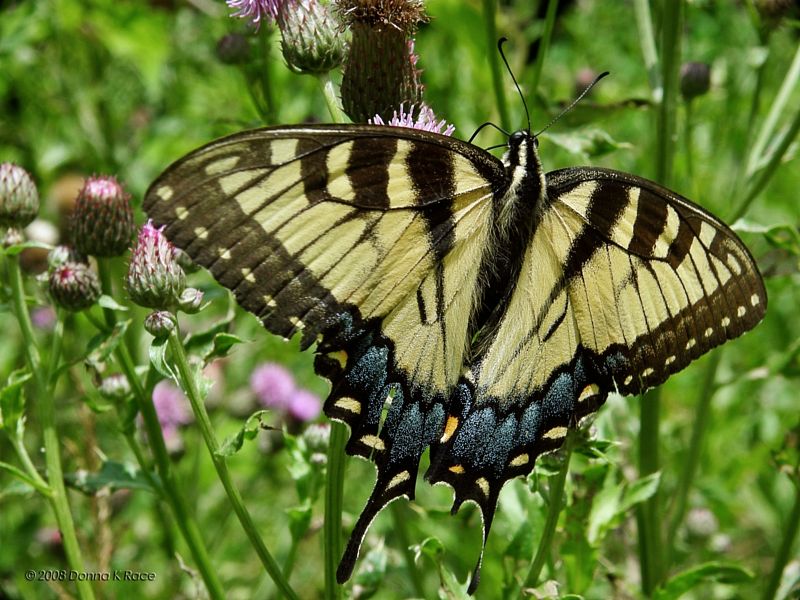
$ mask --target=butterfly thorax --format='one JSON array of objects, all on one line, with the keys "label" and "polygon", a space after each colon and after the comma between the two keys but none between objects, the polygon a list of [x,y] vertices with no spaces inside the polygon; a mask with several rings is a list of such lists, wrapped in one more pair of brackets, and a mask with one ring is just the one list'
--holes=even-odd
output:
[{"label": "butterfly thorax", "polygon": [[526,130],[516,132],[509,137],[508,149],[503,158],[507,181],[506,192],[494,198],[492,252],[485,257],[482,272],[486,274],[482,292],[482,300],[473,319],[473,333],[478,333],[474,350],[478,350],[481,341],[489,338],[503,314],[503,309],[514,289],[513,282],[517,280],[526,249],[531,240],[544,207],[546,198],[546,186],[545,175],[538,155],[536,138]]}]

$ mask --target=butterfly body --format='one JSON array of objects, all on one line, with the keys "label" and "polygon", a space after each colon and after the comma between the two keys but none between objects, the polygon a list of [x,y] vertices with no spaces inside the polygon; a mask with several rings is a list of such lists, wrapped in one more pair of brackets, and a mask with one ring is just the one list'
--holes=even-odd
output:
[{"label": "butterfly body", "polygon": [[503,161],[466,142],[411,129],[354,125],[267,128],[244,132],[213,142],[173,164],[148,190],[144,208],[172,241],[209,270],[271,331],[287,338],[300,331],[303,349],[316,343],[315,369],[332,383],[325,414],[350,425],[349,453],[371,459],[379,469],[375,488],[355,526],[339,568],[339,580],[348,579],[370,522],[387,503],[401,495],[413,498],[420,457],[430,447],[429,481],[449,483],[455,490],[454,512],[466,500],[477,502],[483,515],[485,541],[504,481],[530,472],[538,455],[560,446],[569,428],[598,408],[612,391],[633,395],[660,383],[706,351],[756,326],[766,310],[766,293],[752,257],[736,235],[719,220],[674,192],[635,176],[606,169],[570,168],[544,174],[534,139],[526,130],[512,135]]}]

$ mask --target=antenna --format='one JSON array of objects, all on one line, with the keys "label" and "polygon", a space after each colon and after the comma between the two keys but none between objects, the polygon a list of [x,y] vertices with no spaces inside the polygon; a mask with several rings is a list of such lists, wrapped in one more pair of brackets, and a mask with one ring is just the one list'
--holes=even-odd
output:
[{"label": "antenna", "polygon": [[525,110],[527,123],[527,129],[530,133],[530,116],[525,98],[510,66],[503,50],[503,44],[508,41],[506,37],[501,37],[498,42],[498,50],[505,65],[508,72],[509,73],[521,99]]},{"label": "antenna", "polygon": [[473,140],[478,134],[481,130],[488,126],[490,126],[494,128],[503,134],[508,138],[511,134],[505,130],[497,125],[491,122],[485,122],[477,128],[470,138],[469,137],[468,143],[472,143]]},{"label": "antenna", "polygon": [[555,117],[542,129],[533,136],[537,137],[551,126],[568,112],[573,109],[576,104],[585,97],[588,92],[602,79],[610,74],[607,70],[597,76],[572,102]]}]

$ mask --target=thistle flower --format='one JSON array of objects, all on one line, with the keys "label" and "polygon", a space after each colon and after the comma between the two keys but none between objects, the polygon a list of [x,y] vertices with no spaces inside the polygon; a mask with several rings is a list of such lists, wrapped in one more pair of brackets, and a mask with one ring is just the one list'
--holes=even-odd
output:
[{"label": "thistle flower", "polygon": [[318,0],[285,0],[279,9],[277,20],[282,36],[282,53],[289,67],[298,72],[315,74],[326,73],[342,64],[345,56],[346,42],[340,30],[339,25],[328,4],[324,4]]},{"label": "thistle flower", "polygon": [[263,407],[272,409],[285,410],[289,407],[291,397],[296,388],[293,376],[285,367],[275,363],[264,363],[254,370],[250,378],[250,387]]},{"label": "thistle flower", "polygon": [[121,256],[129,248],[135,229],[134,219],[129,196],[113,176],[95,176],[87,179],[77,197],[71,221],[73,243],[78,251],[86,255],[105,257]]},{"label": "thistle flower", "polygon": [[137,243],[133,251],[126,280],[126,287],[133,301],[142,306],[159,309],[173,308],[178,302],[185,287],[185,275],[177,263],[172,245],[162,233],[163,228],[155,228],[149,220],[140,231]]},{"label": "thistle flower", "polygon": [[706,94],[710,88],[710,65],[700,62],[688,62],[681,65],[680,76],[680,90],[684,99],[688,101],[696,97]]},{"label": "thistle flower", "polygon": [[182,442],[179,431],[179,427],[187,425],[193,421],[193,417],[188,400],[180,388],[169,381],[163,379],[153,388],[152,399],[167,447],[172,453],[182,450]]},{"label": "thistle flower", "polygon": [[61,307],[71,311],[79,311],[89,307],[95,303],[101,294],[100,281],[92,269],[86,263],[72,262],[65,262],[52,269],[48,281],[48,289],[56,304]]},{"label": "thistle flower", "polygon": [[281,0],[226,0],[227,7],[236,11],[230,16],[245,19],[249,19],[256,29],[260,27],[262,20],[273,21],[277,18]]},{"label": "thistle flower", "polygon": [[337,4],[340,14],[352,33],[352,39],[345,63],[341,89],[343,109],[350,118],[363,123],[377,114],[388,120],[394,108],[404,103],[415,104],[421,100],[422,88],[419,78],[418,60],[411,37],[419,23],[427,20],[420,0],[340,0]]},{"label": "thistle flower", "polygon": [[12,228],[23,228],[34,220],[39,210],[39,197],[37,188],[27,171],[21,167],[12,163],[0,163],[0,226]]},{"label": "thistle flower", "polygon": [[392,118],[386,124],[378,113],[373,118],[369,119],[369,123],[377,125],[385,125],[399,127],[405,127],[433,132],[448,136],[452,135],[455,129],[454,125],[448,123],[443,119],[437,121],[436,117],[432,109],[423,103],[419,107],[419,113],[415,119],[413,115],[415,106],[411,105],[406,113],[403,104],[400,105],[400,112],[394,111]]},{"label": "thistle flower", "polygon": [[117,373],[104,378],[98,388],[100,395],[107,400],[123,400],[130,394],[131,390],[130,384],[127,378],[124,374]]},{"label": "thistle flower", "polygon": [[147,316],[144,321],[144,326],[145,330],[157,339],[162,339],[169,335],[176,327],[175,317],[170,313],[166,311],[154,311]]},{"label": "thistle flower", "polygon": [[322,408],[320,400],[317,396],[308,390],[301,389],[295,391],[291,396],[289,401],[288,410],[289,415],[299,421],[304,422],[312,421],[318,417],[321,412]]},{"label": "thistle flower", "polygon": [[67,262],[80,263],[87,263],[86,257],[78,252],[75,248],[67,245],[57,245],[48,253],[47,258],[48,268],[53,269]]}]

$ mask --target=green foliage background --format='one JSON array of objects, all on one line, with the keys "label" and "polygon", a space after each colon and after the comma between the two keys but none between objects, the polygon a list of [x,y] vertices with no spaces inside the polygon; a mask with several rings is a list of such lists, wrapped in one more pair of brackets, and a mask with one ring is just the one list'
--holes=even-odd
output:
[{"label": "green foliage background", "polygon": [[[680,597],[681,585],[694,586],[687,597],[752,598],[763,592],[796,505],[800,326],[798,318],[798,170],[793,148],[754,201],[738,228],[766,275],[770,303],[766,319],[755,331],[702,359],[664,385],[661,393],[660,490],[654,497],[655,480],[640,480],[637,464],[640,398],[611,397],[574,455],[566,487],[566,503],[543,577],[558,582],[557,593],[593,598]],[[0,4],[0,161],[14,161],[31,171],[44,198],[43,217],[63,226],[57,200],[72,174],[113,173],[126,183],[138,206],[146,186],[173,160],[216,137],[253,126],[330,120],[317,79],[293,74],[283,65],[276,33],[264,26],[256,36],[242,21],[228,18],[225,3],[208,0],[133,2],[56,0]],[[543,33],[544,21],[535,18],[538,2],[507,0],[497,10],[497,31],[509,37],[508,58],[527,96],[534,130],[543,127],[575,94],[575,76],[583,68],[612,72],[584,102],[542,135],[540,150],[547,170],[578,164],[603,165],[654,178],[655,112],[632,3],[583,0],[568,5],[558,19],[537,90],[533,89],[530,44]],[[679,106],[676,161],[671,186],[725,219],[734,215],[749,182],[743,165],[798,49],[798,23],[756,26],[752,4],[696,0],[687,4],[681,58],[711,64],[712,90],[692,103],[689,128],[685,103]],[[450,518],[451,491],[419,483],[416,503],[399,502],[379,516],[366,540],[356,577],[343,593],[357,597],[457,597],[480,548],[480,514],[470,505]],[[323,595],[320,482],[325,469],[291,437],[271,436],[246,446],[228,462],[266,542],[281,563],[294,551],[297,558],[291,581],[301,599]],[[103,499],[73,491],[70,500],[86,564],[157,573],[154,583],[96,585],[100,597],[123,597],[133,592],[154,598],[203,596],[202,581],[175,558],[188,556],[168,511],[148,492],[136,489]],[[429,0],[430,21],[416,36],[427,102],[466,139],[480,122],[499,118],[487,59],[494,50],[487,42],[484,8],[478,1]],[[174,465],[199,521],[216,570],[230,598],[271,597],[275,592],[230,510],[199,435],[191,426],[183,434],[185,450]],[[528,481],[514,480],[505,487],[485,555],[479,598],[507,597],[525,574],[543,529],[551,480],[560,463],[557,455],[543,459]],[[0,597],[51,598],[72,587],[25,582],[24,569],[65,569],[62,555],[36,536],[54,521],[45,501],[4,471],[0,475]],[[247,379],[255,365],[268,359],[288,365],[302,385],[324,396],[328,385],[313,374],[312,355],[267,334],[254,319],[237,308],[230,330],[248,341],[222,362],[212,415],[220,439],[239,429],[254,406]],[[73,366],[57,390],[57,418],[66,472],[97,471],[104,462],[133,463],[114,410],[98,398],[81,364]],[[635,506],[655,498],[662,541],[674,535],[674,547],[664,547],[664,581],[683,573],[673,584],[642,592]],[[702,395],[712,393],[698,470],[688,493],[688,515],[673,527],[674,502]],[[347,459],[344,524],[347,534],[371,488],[375,470],[365,462]],[[192,277],[214,303],[201,315],[182,319],[187,330],[201,330],[234,308],[227,294],[202,273]],[[0,313],[0,380],[23,364],[21,341],[13,315]],[[244,68],[222,64],[214,51],[218,40],[230,31],[247,34],[253,58]],[[65,356],[80,356],[94,331],[80,314],[68,321]],[[795,542],[778,597],[797,594],[800,570]],[[514,128],[526,124],[521,104],[508,78],[504,84]],[[788,126],[800,101],[800,89],[795,85],[772,141]],[[290,516],[311,517],[297,546],[292,543]],[[129,340],[146,364],[148,335],[133,333]],[[28,446],[36,459],[37,425],[34,413],[28,417]],[[402,552],[410,544],[420,555],[411,569]],[[477,140],[484,147],[504,140],[486,131]],[[1,438],[0,461],[13,462],[11,448]],[[40,305],[47,297],[32,282],[28,291]],[[660,2],[653,2],[654,23],[659,27]],[[272,106],[269,124],[257,106]],[[538,591],[545,596],[557,589],[545,584]],[[133,308],[135,323],[146,313]]]}]

